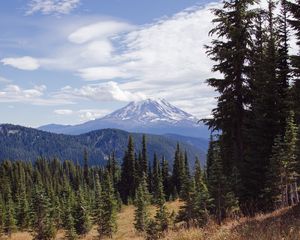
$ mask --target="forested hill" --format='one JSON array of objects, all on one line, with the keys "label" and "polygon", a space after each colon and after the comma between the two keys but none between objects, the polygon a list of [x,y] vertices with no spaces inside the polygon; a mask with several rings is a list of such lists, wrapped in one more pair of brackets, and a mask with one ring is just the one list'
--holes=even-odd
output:
[{"label": "forested hill", "polygon": [[[89,163],[92,165],[102,164],[107,160],[107,156],[114,151],[118,160],[121,161],[128,142],[128,138],[130,134],[134,137],[135,148],[138,152],[141,148],[142,134],[138,133],[130,133],[125,131],[114,129],[106,129],[94,131],[85,134],[74,136],[50,133],[31,128],[7,124],[0,125],[0,162],[6,159],[15,160],[23,160],[30,161],[42,156],[48,158],[56,157],[62,160],[70,160],[82,163],[84,149],[87,149],[89,157]],[[200,157],[202,164],[205,159],[207,141],[203,139],[187,138],[182,138],[179,136],[167,136],[146,134],[149,159],[153,159],[154,151],[160,159],[164,155],[168,161],[172,162],[174,157],[177,141],[179,141],[181,148],[186,150],[191,163],[194,163],[195,156]],[[201,142],[198,147],[194,144]]]}]

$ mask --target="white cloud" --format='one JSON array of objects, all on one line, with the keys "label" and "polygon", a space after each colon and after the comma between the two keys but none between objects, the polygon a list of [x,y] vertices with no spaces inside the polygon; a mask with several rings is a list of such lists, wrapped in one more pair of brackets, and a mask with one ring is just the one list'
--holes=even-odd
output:
[{"label": "white cloud", "polygon": [[87,80],[106,80],[116,78],[127,78],[131,76],[117,67],[93,67],[91,68],[86,68],[78,70],[79,75],[84,79]]},{"label": "white cloud", "polygon": [[74,102],[72,102],[68,100],[53,97],[49,97],[45,96],[46,86],[44,85],[34,86],[33,88],[25,89],[20,87],[20,86],[14,84],[10,84],[6,86],[1,90],[0,91],[0,102],[4,102],[8,103],[10,102],[27,103],[27,104],[44,106],[53,105],[70,104]]},{"label": "white cloud", "polygon": [[7,83],[12,82],[10,80],[4,77],[0,76],[0,83]]},{"label": "white cloud", "polygon": [[78,113],[81,121],[85,122],[86,121],[90,120],[94,120],[98,118],[102,117],[109,113],[110,113],[110,111],[106,109],[81,109],[83,110],[79,110]]},{"label": "white cloud", "polygon": [[74,88],[67,86],[61,89],[61,91],[56,94],[56,97],[61,98],[70,99],[79,98],[97,101],[125,101],[125,102],[138,100],[145,99],[146,96],[144,94],[137,92],[133,94],[129,91],[124,90],[115,82],[109,81],[111,82],[107,82],[98,84],[91,84],[83,86],[80,88]]},{"label": "white cloud", "polygon": [[26,11],[26,15],[30,15],[36,13],[36,12],[40,12],[45,15],[54,14],[68,14],[79,5],[80,1],[81,0],[31,0],[28,4],[28,10]]},{"label": "white cloud", "polygon": [[67,109],[58,109],[54,110],[54,113],[60,115],[72,115],[73,114],[73,110]]},{"label": "white cloud", "polygon": [[37,59],[33,58],[29,56],[23,56],[25,57],[13,58],[5,58],[1,59],[1,63],[4,65],[8,65],[13,67],[16,68],[23,70],[35,70],[39,68],[40,66],[40,65]]},{"label": "white cloud", "polygon": [[105,39],[119,33],[126,31],[132,30],[133,26],[129,24],[124,22],[112,21],[103,21],[85,26],[78,29],[69,35],[69,41],[73,42],[74,43],[81,44],[90,41],[94,39]]},{"label": "white cloud", "polygon": [[99,118],[109,113],[110,111],[106,109],[83,109],[79,110],[63,109],[58,109],[54,110],[54,113],[58,115],[64,115],[62,116],[70,115],[77,116],[81,119],[79,120],[85,122],[83,121],[93,120],[97,118]]}]

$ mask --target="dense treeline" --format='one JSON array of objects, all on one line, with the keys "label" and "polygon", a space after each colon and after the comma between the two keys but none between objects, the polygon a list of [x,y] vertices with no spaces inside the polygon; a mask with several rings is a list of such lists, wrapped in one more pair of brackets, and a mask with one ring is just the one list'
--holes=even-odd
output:
[{"label": "dense treeline", "polygon": [[[300,77],[300,0],[292,1],[282,0],[278,2],[269,0],[267,9],[255,8],[257,1],[251,0],[230,0],[224,2],[223,8],[213,10],[215,17],[214,22],[215,26],[210,32],[214,39],[207,48],[207,53],[215,63],[212,71],[220,73],[222,77],[218,79],[214,78],[208,80],[208,84],[216,89],[219,93],[217,106],[212,112],[213,118],[205,120],[215,135],[212,138],[207,162],[208,178],[219,176],[219,186],[213,186],[211,191],[216,193],[222,202],[215,209],[220,221],[230,213],[227,204],[239,207],[242,213],[251,215],[261,211],[267,211],[299,202],[298,190],[300,169],[299,136]],[[298,55],[289,56],[290,38],[296,39]],[[275,8],[280,9],[280,14],[275,14]],[[229,194],[231,200],[225,200]]]},{"label": "dense treeline", "polygon": [[[143,232],[147,232],[151,239],[157,237],[167,229],[170,223],[171,215],[165,207],[165,202],[180,197],[187,202],[178,215],[175,221],[184,221],[188,223],[192,220],[201,224],[204,219],[208,217],[206,201],[208,202],[208,194],[204,179],[204,174],[200,167],[200,162],[196,158],[195,165],[195,173],[191,174],[187,154],[181,150],[178,143],[171,172],[168,161],[164,158],[160,159],[154,154],[152,162],[147,153],[146,136],[143,137],[141,151],[135,152],[133,138],[130,136],[122,164],[120,166],[112,153],[105,167],[89,167],[88,160],[88,151],[83,151],[83,166],[70,161],[61,162],[57,159],[49,160],[41,158],[32,163],[24,161],[3,161],[0,166],[0,231],[4,234],[10,234],[17,230],[28,230],[32,232],[36,239],[52,239],[58,229],[66,229],[66,239],[75,239],[80,235],[87,234],[93,225],[97,225],[99,237],[110,237],[117,230],[116,215],[121,208],[122,204],[136,204],[136,230]],[[154,219],[149,219],[147,207],[150,203],[157,206],[157,213]],[[190,203],[200,208],[195,213]]]},{"label": "dense treeline", "polygon": [[[128,137],[130,133],[119,129],[102,129],[79,135],[65,135],[46,132],[36,129],[24,127],[16,125],[6,124],[0,124],[0,161],[8,159],[13,160],[31,161],[36,159],[41,156],[48,158],[58,157],[61,160],[71,160],[83,164],[82,153],[85,148],[89,153],[89,164],[93,166],[96,165],[105,165],[108,155],[114,151],[116,159],[121,160],[127,145]],[[154,152],[159,156],[165,155],[167,159],[172,159],[177,142],[180,142],[182,148],[186,149],[190,160],[197,154],[204,161],[207,148],[207,140],[181,136],[172,134],[160,135],[147,134],[147,142],[149,155],[153,156]],[[132,133],[130,134],[134,137],[137,151],[139,146],[142,142],[142,133]]]}]

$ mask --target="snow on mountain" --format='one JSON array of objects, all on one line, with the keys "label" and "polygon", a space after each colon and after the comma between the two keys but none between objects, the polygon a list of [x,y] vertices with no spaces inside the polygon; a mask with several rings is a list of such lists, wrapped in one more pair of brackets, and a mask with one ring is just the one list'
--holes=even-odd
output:
[{"label": "snow on mountain", "polygon": [[176,123],[180,121],[188,120],[196,122],[196,118],[180,109],[172,105],[163,99],[155,100],[151,99],[147,99],[142,101],[129,103],[128,105],[102,118],[103,120],[108,119],[125,121],[129,120],[145,124],[150,123],[161,121],[172,123]]},{"label": "snow on mountain", "polygon": [[57,133],[71,134],[75,135],[89,132],[90,131],[108,128],[114,128],[132,132],[139,132],[155,134],[177,134],[185,136],[208,138],[209,133],[206,126],[198,123],[198,119],[192,115],[174,106],[162,98],[157,100],[151,99],[140,101],[132,102],[120,109],[102,118],[86,122],[82,124],[70,126],[71,125],[54,125],[52,124],[43,126],[38,129],[42,130]]}]

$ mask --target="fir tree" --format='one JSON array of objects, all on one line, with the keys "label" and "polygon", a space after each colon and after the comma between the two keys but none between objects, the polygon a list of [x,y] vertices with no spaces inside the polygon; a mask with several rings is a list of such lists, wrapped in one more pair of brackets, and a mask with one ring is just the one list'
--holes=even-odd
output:
[{"label": "fir tree", "polygon": [[146,229],[148,222],[148,212],[147,208],[149,204],[149,196],[148,187],[147,185],[145,173],[144,173],[137,190],[135,203],[136,207],[135,212],[135,221],[134,225],[136,230],[140,232],[144,232]]},{"label": "fir tree", "polygon": [[86,200],[84,196],[84,192],[82,188],[80,188],[77,194],[76,199],[76,205],[74,211],[75,225],[76,233],[80,235],[82,235],[86,234],[90,231],[91,227],[91,222],[90,215],[88,207]]},{"label": "fir tree", "polygon": [[164,192],[167,200],[168,199],[169,199],[171,193],[170,184],[169,168],[169,164],[167,160],[166,160],[164,156],[162,158],[161,167],[162,179]]},{"label": "fir tree", "polygon": [[71,207],[70,205],[66,207],[66,220],[65,224],[66,234],[66,238],[69,240],[73,240],[77,239],[77,235],[75,227],[75,220],[73,216]]},{"label": "fir tree", "polygon": [[111,178],[111,177],[108,171],[105,174],[102,188],[106,191],[102,191],[101,198],[102,203],[102,207],[100,215],[98,217],[98,231],[100,238],[106,236],[111,238],[114,232],[115,233],[117,229],[116,219],[117,209],[117,203],[115,197],[115,195]]},{"label": "fir tree", "polygon": [[180,193],[181,190],[182,180],[184,172],[184,168],[182,154],[180,150],[179,143],[177,143],[173,165],[172,182],[174,190],[173,191],[173,195],[176,191],[176,193]]},{"label": "fir tree", "polygon": [[212,110],[213,119],[205,120],[211,130],[221,130],[222,134],[220,137],[221,144],[220,144],[222,155],[221,161],[224,166],[224,174],[231,175],[232,169],[235,165],[240,172],[242,170],[244,162],[244,150],[245,118],[246,112],[245,108],[249,103],[249,77],[247,64],[251,56],[251,31],[253,27],[252,23],[254,15],[250,7],[254,4],[254,0],[232,0],[225,1],[222,9],[214,9],[213,12],[216,18],[212,21],[217,25],[210,31],[210,35],[217,37],[212,42],[211,46],[207,47],[207,54],[216,63],[213,68],[213,72],[219,72],[225,77],[221,79],[212,78],[208,80],[208,84],[216,89],[220,94],[216,108]]},{"label": "fir tree", "polygon": [[152,183],[153,189],[152,194],[153,192],[153,199],[155,203],[158,199],[159,192],[159,183],[161,176],[161,171],[159,161],[158,161],[156,153],[154,153],[153,163],[152,178]]},{"label": "fir tree", "polygon": [[5,233],[9,235],[16,230],[16,224],[14,207],[14,203],[12,199],[11,192],[11,190],[9,190],[8,193],[5,205],[6,211],[5,209],[4,225],[4,229]]},{"label": "fir tree", "polygon": [[293,30],[295,31],[296,43],[298,47],[298,54],[296,55],[291,56],[292,68],[293,73],[294,77],[293,90],[292,88],[293,98],[293,109],[295,113],[296,122],[299,126],[300,122],[300,104],[299,106],[300,98],[300,56],[299,52],[300,46],[300,16],[299,12],[300,4],[299,0],[295,1],[286,1],[286,5],[288,10],[292,17],[288,19],[288,21]]},{"label": "fir tree", "polygon": [[141,166],[144,173],[147,174],[148,168],[148,161],[147,152],[146,139],[146,135],[143,135],[142,142],[142,162]]},{"label": "fir tree", "polygon": [[0,237],[1,235],[4,231],[5,219],[5,211],[4,202],[2,197],[0,193]]},{"label": "fir tree", "polygon": [[223,219],[230,213],[236,210],[238,203],[234,195],[230,189],[228,182],[228,180],[225,176],[223,172],[222,162],[221,160],[219,143],[215,142],[214,145],[212,162],[208,179],[209,193],[212,199],[213,208],[212,211],[216,218],[219,225]]},{"label": "fir tree", "polygon": [[88,163],[88,156],[87,149],[84,149],[84,154],[83,159],[84,157],[83,161],[84,159],[84,178],[86,182],[86,184],[89,184],[89,178]]},{"label": "fir tree", "polygon": [[31,207],[32,215],[32,220],[33,220],[31,224],[34,231],[34,239],[37,240],[49,240],[54,238],[55,234],[56,231],[51,218],[51,214],[50,214],[52,206],[51,205],[50,200],[46,193],[43,189],[42,185],[39,185],[38,182],[34,189],[32,196],[32,203]]},{"label": "fir tree", "polygon": [[282,176],[281,177],[282,171],[282,163],[281,161],[284,156],[284,149],[282,141],[282,137],[278,134],[276,138],[275,138],[269,165],[266,177],[266,186],[264,190],[264,198],[266,201],[265,206],[269,207],[265,210],[273,210],[281,206],[281,198],[282,184],[281,180]]},{"label": "fir tree", "polygon": [[157,209],[155,217],[155,219],[158,225],[158,231],[162,233],[168,229],[169,225],[169,221],[168,216],[169,214],[165,205],[165,196],[163,188],[162,178],[160,174],[158,181],[157,197],[156,201]]},{"label": "fir tree", "polygon": [[134,145],[132,136],[129,136],[128,145],[127,150],[124,157],[122,167],[120,184],[119,191],[120,192],[123,203],[128,204],[128,200],[131,199],[131,201],[134,197],[135,193],[136,177],[135,164],[135,160]]},{"label": "fir tree", "polygon": [[19,171],[20,177],[19,182],[17,198],[17,213],[16,218],[18,227],[21,229],[26,229],[29,225],[29,205],[27,197],[25,181],[25,173],[23,168],[21,167],[20,166]]}]

